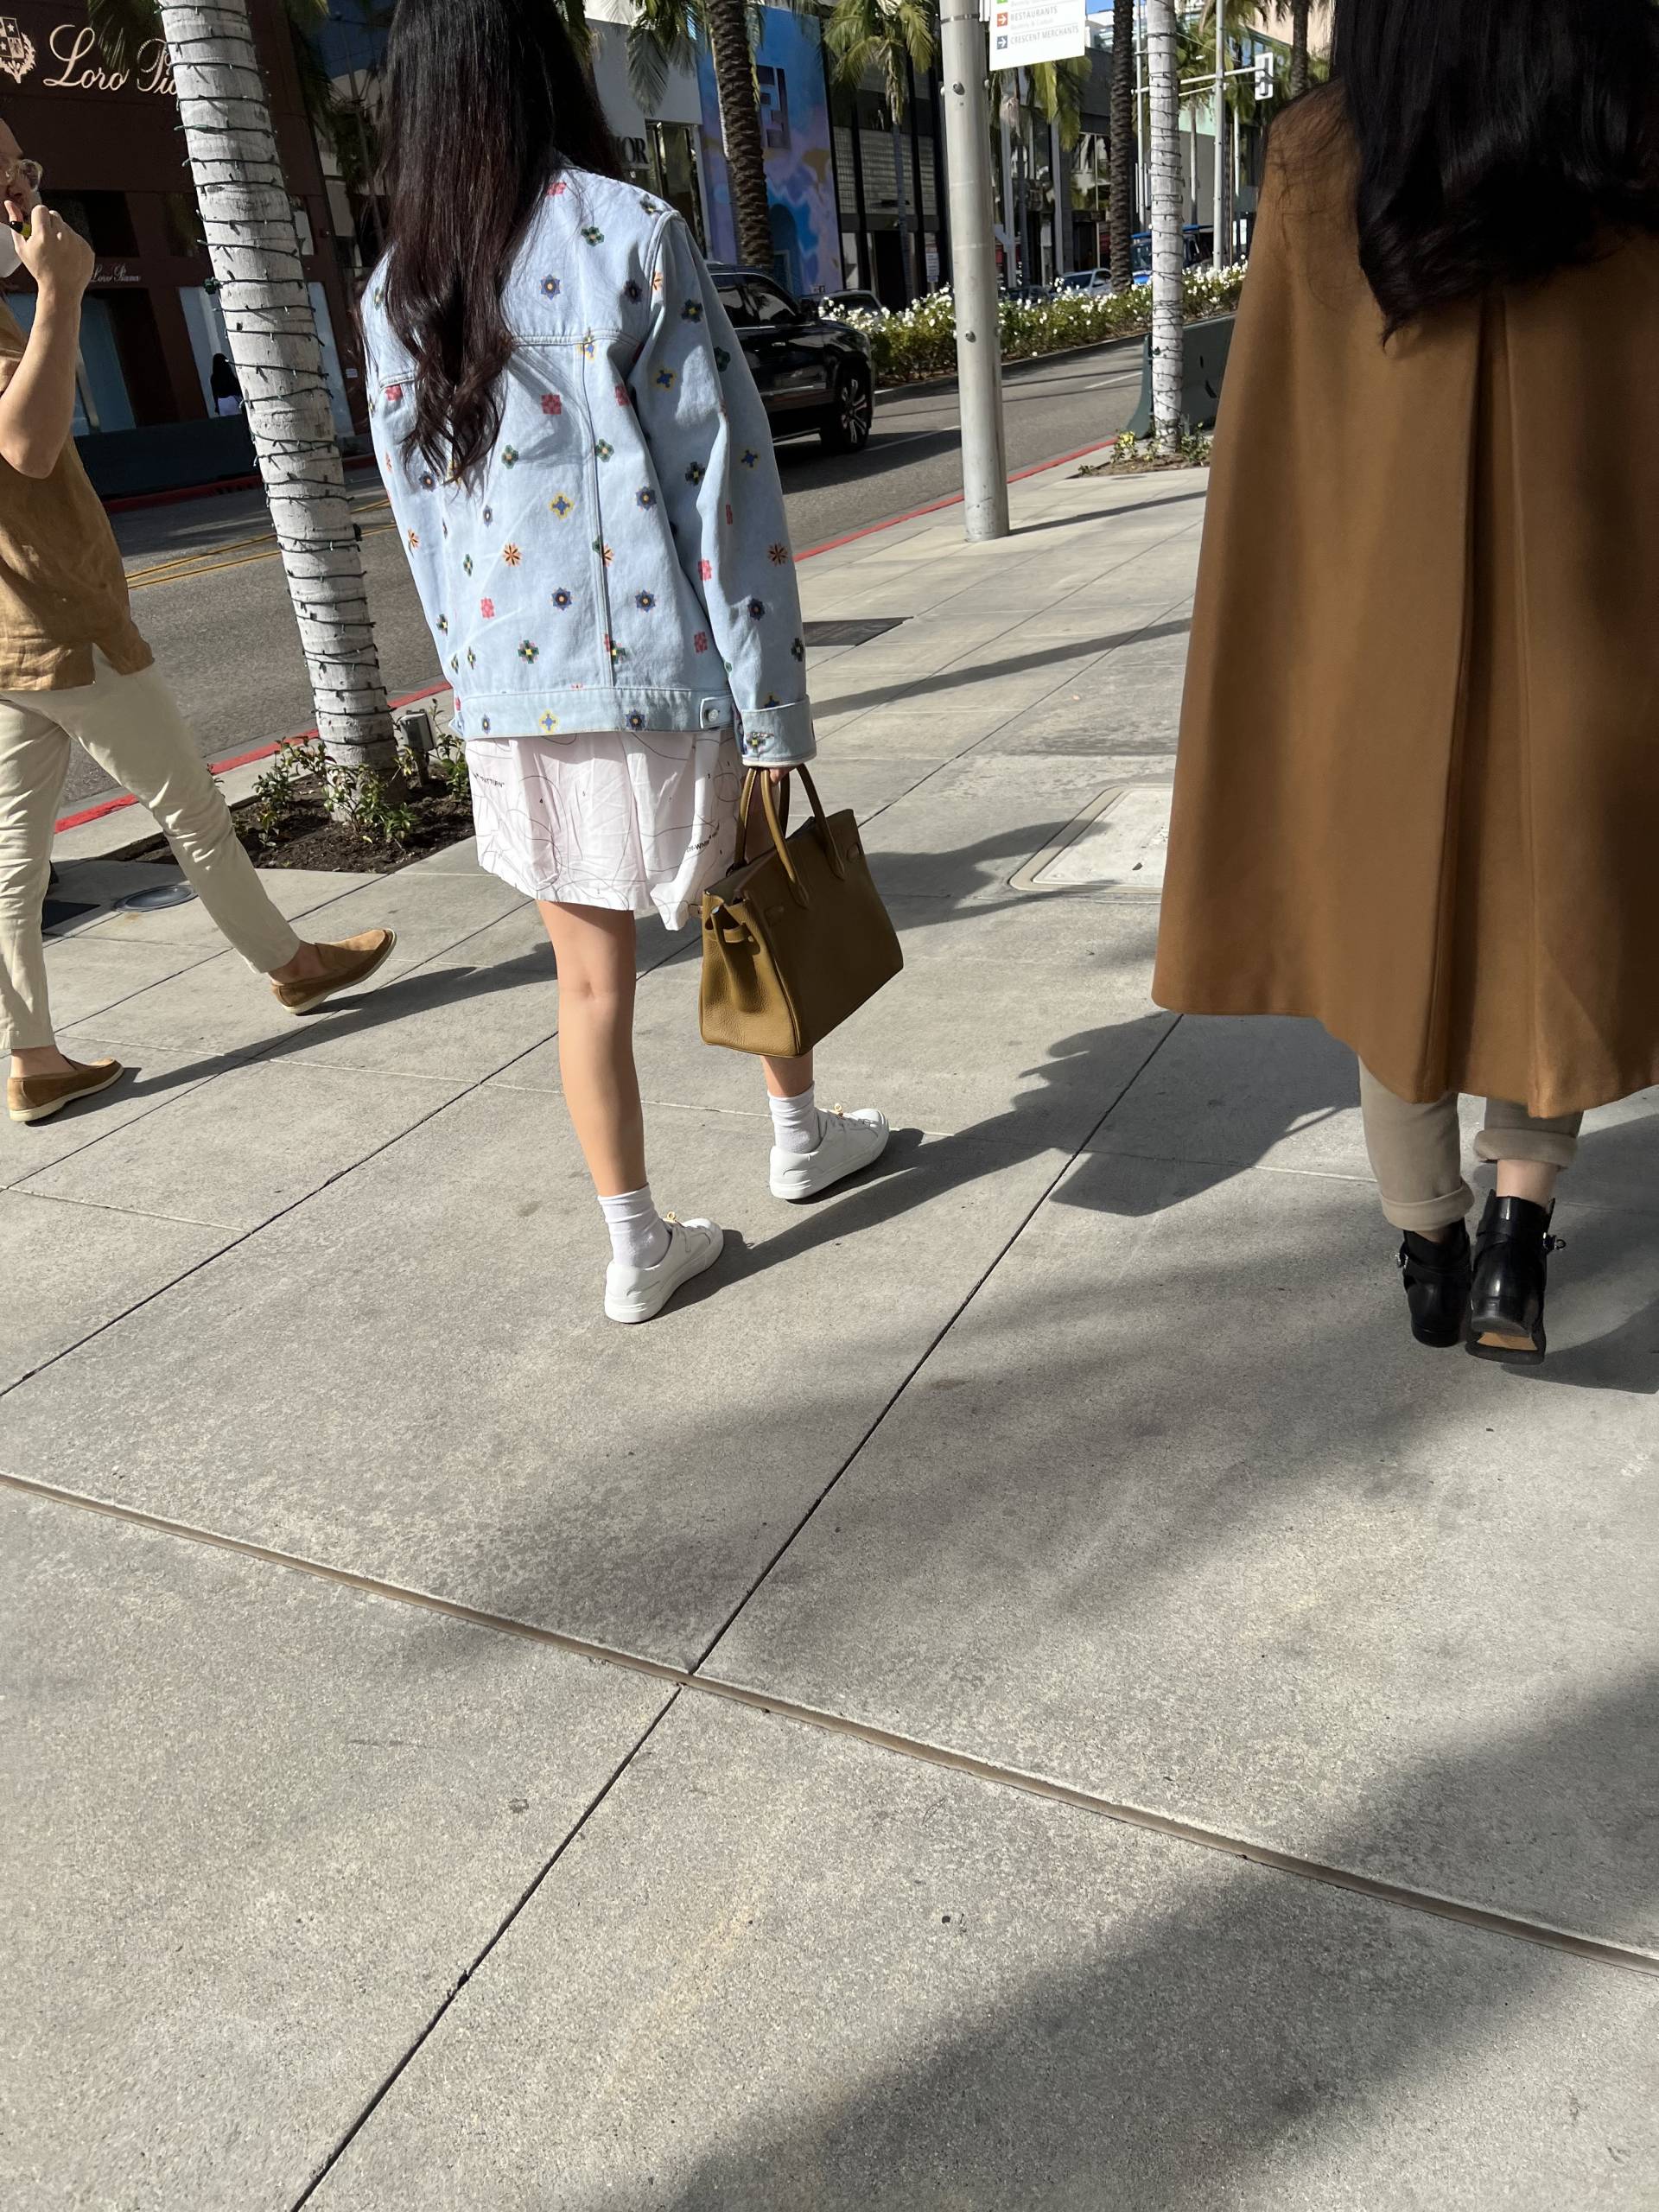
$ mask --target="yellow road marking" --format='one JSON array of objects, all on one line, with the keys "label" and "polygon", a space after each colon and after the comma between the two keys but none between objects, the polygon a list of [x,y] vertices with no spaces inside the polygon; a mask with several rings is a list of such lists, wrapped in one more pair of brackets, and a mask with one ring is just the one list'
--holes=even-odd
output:
[{"label": "yellow road marking", "polygon": [[[129,590],[144,589],[279,557],[279,549],[273,536],[263,533],[194,554],[183,555],[129,573],[127,581]],[[382,499],[353,509],[353,518],[388,508],[390,502]],[[395,529],[394,522],[365,525],[360,532],[364,538]]]}]

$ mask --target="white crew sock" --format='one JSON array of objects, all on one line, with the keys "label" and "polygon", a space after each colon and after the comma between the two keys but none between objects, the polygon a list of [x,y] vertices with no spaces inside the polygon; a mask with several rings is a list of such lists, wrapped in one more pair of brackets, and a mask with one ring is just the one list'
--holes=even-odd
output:
[{"label": "white crew sock", "polygon": [[769,1096],[776,1149],[789,1154],[807,1154],[816,1150],[822,1140],[821,1118],[815,1104],[815,1088],[810,1085],[805,1091],[794,1097]]},{"label": "white crew sock", "polygon": [[611,1234],[613,1260],[622,1264],[637,1268],[657,1266],[668,1252],[671,1233],[655,1206],[648,1184],[635,1192],[599,1198],[599,1203]]}]

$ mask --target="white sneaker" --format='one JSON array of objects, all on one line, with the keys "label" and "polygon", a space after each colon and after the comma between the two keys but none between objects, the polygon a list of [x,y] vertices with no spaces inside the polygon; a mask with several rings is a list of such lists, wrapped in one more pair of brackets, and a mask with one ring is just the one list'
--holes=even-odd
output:
[{"label": "white sneaker", "polygon": [[632,1267],[613,1260],[607,1268],[604,1307],[607,1316],[618,1323],[636,1324],[657,1317],[682,1285],[712,1267],[722,1254],[723,1233],[714,1223],[700,1218],[682,1221],[671,1213],[663,1217],[670,1230],[670,1244],[661,1261],[651,1267]]},{"label": "white sneaker", "polygon": [[878,1109],[868,1108],[849,1112],[836,1108],[820,1111],[820,1141],[815,1150],[804,1154],[786,1152],[774,1146],[771,1153],[770,1186],[773,1197],[791,1203],[810,1199],[873,1163],[886,1150],[890,1133],[887,1117]]}]

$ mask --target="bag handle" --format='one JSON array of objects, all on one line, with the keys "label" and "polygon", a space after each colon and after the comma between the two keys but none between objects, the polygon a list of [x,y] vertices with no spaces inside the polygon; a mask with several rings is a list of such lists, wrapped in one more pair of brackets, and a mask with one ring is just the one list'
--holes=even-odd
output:
[{"label": "bag handle", "polygon": [[[741,803],[739,853],[743,861],[748,857],[748,838],[755,791],[759,789],[766,821],[775,849],[797,900],[804,906],[810,903],[788,851],[785,826],[789,810],[786,784],[783,818],[780,822],[771,772],[765,768],[751,768],[746,774]],[[800,777],[807,792],[829,862],[836,879],[845,879],[845,863],[832,836],[817,785],[809,770],[802,764],[791,772]]]}]

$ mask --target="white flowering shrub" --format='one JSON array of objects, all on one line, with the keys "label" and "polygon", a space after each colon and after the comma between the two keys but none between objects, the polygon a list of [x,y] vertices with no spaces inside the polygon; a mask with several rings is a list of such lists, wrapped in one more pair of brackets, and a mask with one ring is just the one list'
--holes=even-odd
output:
[{"label": "white flowering shrub", "polygon": [[[1062,293],[1030,301],[1001,300],[999,315],[1003,359],[1020,359],[1143,333],[1151,327],[1152,288],[1137,286],[1116,294]],[[953,372],[957,365],[954,298],[949,287],[942,287],[899,312],[848,314],[842,318],[868,336],[879,383],[895,384]],[[1185,316],[1192,321],[1232,312],[1237,308],[1245,272],[1243,266],[1187,275],[1184,284]]]}]

